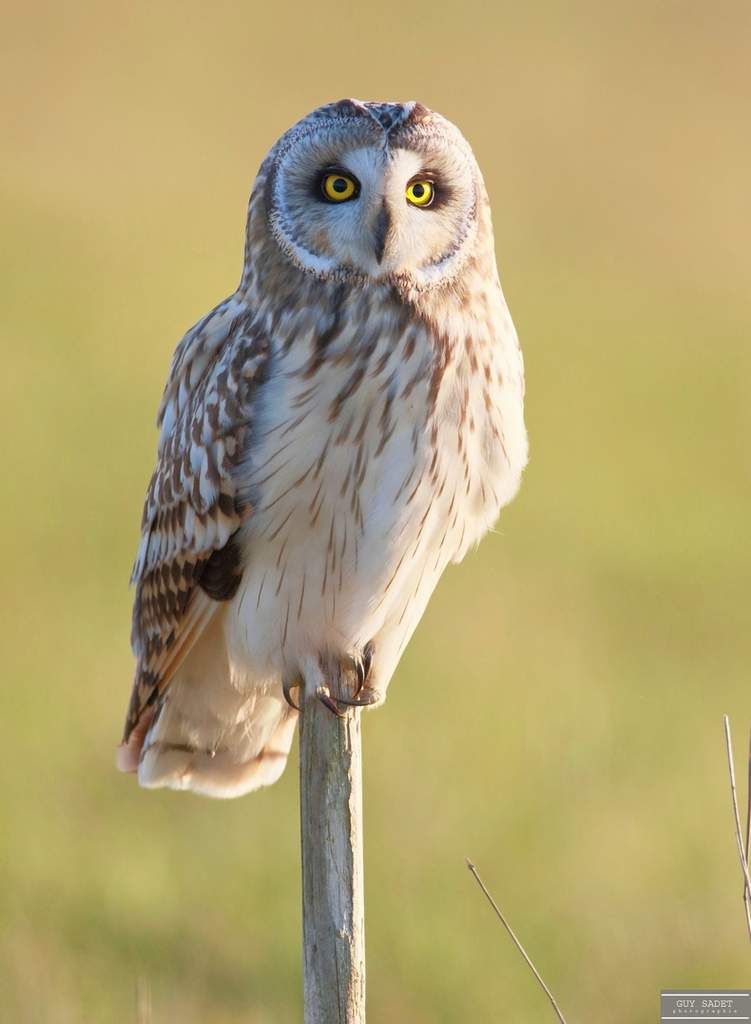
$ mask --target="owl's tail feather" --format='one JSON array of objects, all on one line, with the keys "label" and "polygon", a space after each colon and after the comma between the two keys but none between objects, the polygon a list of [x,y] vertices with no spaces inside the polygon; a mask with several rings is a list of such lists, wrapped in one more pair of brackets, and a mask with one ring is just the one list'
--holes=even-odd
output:
[{"label": "owl's tail feather", "polygon": [[280,777],[286,764],[296,724],[294,714],[287,715],[286,704],[276,721],[276,727],[268,730],[263,744],[254,754],[244,749],[245,760],[239,760],[237,752],[230,746],[224,749],[198,748],[182,742],[173,742],[155,735],[149,735],[142,751],[137,770],[139,783],[146,788],[168,787],[179,790],[189,790],[216,798],[229,798],[243,795],[258,788],[272,784]]},{"label": "owl's tail feather", "polygon": [[209,626],[170,683],[163,702],[148,720],[142,720],[118,753],[118,767],[123,771],[137,772],[139,783],[146,788],[168,787],[179,790],[188,790],[218,798],[236,797],[276,781],[284,771],[298,715],[284,700],[280,685],[260,684],[256,687],[233,684],[219,620]]}]

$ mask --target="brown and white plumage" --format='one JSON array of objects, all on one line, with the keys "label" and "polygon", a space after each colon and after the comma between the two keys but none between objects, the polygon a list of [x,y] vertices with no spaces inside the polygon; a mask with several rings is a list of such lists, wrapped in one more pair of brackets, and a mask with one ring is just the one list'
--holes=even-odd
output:
[{"label": "brown and white plumage", "polygon": [[[371,700],[379,700],[444,568],[480,539],[516,491],[526,461],[521,354],[496,274],[488,201],[477,164],[457,129],[419,104],[363,104],[350,100],[318,109],[281,137],[262,165],[250,201],[245,269],[238,291],[188,332],[176,352],[160,411],[160,453],[145,505],[142,540],[134,572],[133,646],[139,663],[119,762],[145,785],[192,789],[217,796],[235,796],[275,780],[283,769],[298,713],[284,700],[283,688],[301,684],[308,692],[353,686],[364,661],[372,660],[365,688]],[[315,191],[322,173],[334,166],[358,183],[354,201],[331,208]],[[435,188],[436,209],[413,209],[404,199],[405,183],[429,172]]]}]

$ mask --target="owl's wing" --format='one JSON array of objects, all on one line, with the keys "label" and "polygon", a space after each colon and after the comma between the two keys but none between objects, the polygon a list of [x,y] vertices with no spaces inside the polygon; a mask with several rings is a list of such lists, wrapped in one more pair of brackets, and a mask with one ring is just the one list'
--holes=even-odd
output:
[{"label": "owl's wing", "polygon": [[235,592],[242,572],[239,549],[233,538],[239,526],[252,512],[239,493],[234,471],[247,448],[254,417],[254,399],[265,372],[268,356],[268,340],[252,326],[252,317],[245,305],[230,297],[186,334],[175,353],[157,419],[161,429],[156,466],[145,499],[140,545],[132,577],[135,588],[131,643],[138,662],[124,734],[124,744],[135,730],[141,735],[147,728],[160,695],[218,607]]}]

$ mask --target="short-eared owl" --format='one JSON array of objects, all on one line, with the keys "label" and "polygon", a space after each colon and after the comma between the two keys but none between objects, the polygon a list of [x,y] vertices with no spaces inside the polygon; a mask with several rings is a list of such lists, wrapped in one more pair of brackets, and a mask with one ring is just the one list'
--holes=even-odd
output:
[{"label": "short-eared owl", "polygon": [[527,457],[522,356],[497,276],[488,195],[471,149],[455,126],[419,103],[369,103],[345,100],[316,109],[282,136],[262,164],[250,198],[244,271],[238,290],[195,325],[177,346],[160,409],[158,459],[145,501],[141,542],[133,574],[136,589],[132,641],[138,664],[119,762],[146,786],[170,786],[227,798],[276,781],[285,766],[297,717],[296,703],[315,694],[337,713],[340,703],[378,704],[443,571],[482,537],[517,491]]}]

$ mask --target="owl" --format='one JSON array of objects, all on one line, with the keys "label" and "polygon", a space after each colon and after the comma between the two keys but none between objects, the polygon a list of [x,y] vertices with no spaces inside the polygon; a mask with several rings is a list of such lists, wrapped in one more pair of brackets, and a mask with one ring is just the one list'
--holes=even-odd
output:
[{"label": "owl", "polygon": [[497,275],[488,195],[471,149],[456,126],[419,103],[362,102],[348,98],[314,110],[281,136],[262,163],[250,197],[243,276],[236,291],[189,330],[175,351],[160,408],[157,464],[146,495],[141,539],[133,573],[135,592],[132,635],[137,671],[117,762],[145,787],[165,786],[220,797],[235,797],[275,781],[285,768],[301,702],[319,699],[336,715],[349,706],[378,705],[443,570],[479,542],[517,491],[527,459],[522,355]]}]

